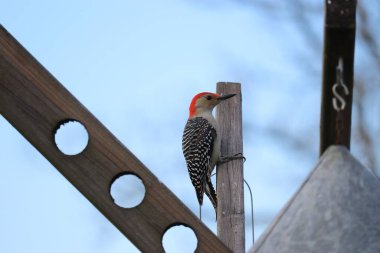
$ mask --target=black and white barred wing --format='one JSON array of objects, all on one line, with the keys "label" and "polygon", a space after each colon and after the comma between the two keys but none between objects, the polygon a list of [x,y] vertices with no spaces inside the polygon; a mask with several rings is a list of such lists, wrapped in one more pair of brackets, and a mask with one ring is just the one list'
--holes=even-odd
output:
[{"label": "black and white barred wing", "polygon": [[209,167],[213,149],[214,141],[216,137],[216,130],[210,125],[206,119],[199,117],[189,119],[185,127],[182,142],[182,147],[188,170],[192,183],[195,188],[197,195],[198,201],[201,206],[203,202],[203,195],[205,191],[207,180],[206,176],[209,169]]}]

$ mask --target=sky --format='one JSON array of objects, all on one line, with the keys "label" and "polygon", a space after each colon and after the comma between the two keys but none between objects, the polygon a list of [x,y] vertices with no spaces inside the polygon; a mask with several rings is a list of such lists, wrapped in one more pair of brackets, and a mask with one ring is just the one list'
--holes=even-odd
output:
[{"label": "sky", "polygon": [[[94,1],[0,0],[0,23],[51,73],[132,152],[197,215],[198,211],[197,199],[189,179],[181,148],[182,132],[188,116],[188,107],[192,97],[199,92],[215,91],[217,81],[241,82],[243,95],[244,154],[247,159],[244,170],[245,178],[253,190],[256,239],[297,189],[318,160],[318,132],[304,136],[316,145],[310,148],[313,157],[289,151],[289,143],[279,141],[276,136],[266,134],[264,130],[270,126],[285,124],[287,133],[304,135],[299,129],[318,128],[320,91],[306,89],[304,83],[321,81],[311,80],[300,72],[290,50],[307,51],[308,47],[290,24],[278,22],[261,11],[228,1],[163,0],[159,1]],[[21,252],[140,252],[111,224],[30,144],[4,118],[0,116],[0,173],[0,197],[2,201],[0,212],[0,252],[12,253]],[[195,239],[184,230],[173,234],[180,235],[165,244],[166,252],[183,252],[183,245],[192,245]],[[245,194],[246,216],[246,249],[252,245],[250,223],[249,196],[247,190]],[[206,201],[203,210],[205,224],[215,232],[216,228],[212,206]],[[322,14],[315,21],[322,26]],[[318,64],[323,59],[314,59]],[[87,138],[81,135],[78,140]]]}]

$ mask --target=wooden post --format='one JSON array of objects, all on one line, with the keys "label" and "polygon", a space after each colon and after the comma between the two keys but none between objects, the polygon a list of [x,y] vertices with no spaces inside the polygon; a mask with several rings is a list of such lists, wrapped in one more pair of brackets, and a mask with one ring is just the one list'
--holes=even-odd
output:
[{"label": "wooden post", "polygon": [[[217,167],[217,194],[218,198],[217,217],[217,235],[234,253],[241,253],[245,252],[245,227],[244,204],[243,164],[243,159],[238,159],[222,164]],[[221,156],[231,156],[239,153],[243,153],[242,132],[242,108],[241,87],[240,83],[235,83],[219,82],[217,85],[217,93],[222,94],[237,94],[236,96],[221,103],[217,109],[217,120],[219,124],[222,138],[221,145]]]},{"label": "wooden post", "polygon": [[[353,94],[354,68],[355,28],[356,30],[356,0],[325,0],[325,16],[324,39],[323,66],[322,89],[321,117],[320,128],[320,155],[322,155],[327,148],[332,145],[342,145],[350,149],[351,123],[352,102]],[[342,88],[337,89],[338,96],[334,95],[333,90],[335,84],[338,84],[337,71],[337,67],[341,58],[342,77],[342,81],[347,88],[347,95]],[[341,104],[340,98],[345,101],[345,106],[340,110],[334,109],[333,102],[334,98]]]}]

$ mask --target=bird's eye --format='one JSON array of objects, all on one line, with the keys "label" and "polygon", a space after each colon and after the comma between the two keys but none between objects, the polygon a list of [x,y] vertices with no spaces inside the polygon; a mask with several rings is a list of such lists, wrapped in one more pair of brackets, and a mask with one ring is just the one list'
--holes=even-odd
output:
[{"label": "bird's eye", "polygon": [[210,96],[209,94],[206,98],[207,100],[211,100],[212,98],[211,94]]}]

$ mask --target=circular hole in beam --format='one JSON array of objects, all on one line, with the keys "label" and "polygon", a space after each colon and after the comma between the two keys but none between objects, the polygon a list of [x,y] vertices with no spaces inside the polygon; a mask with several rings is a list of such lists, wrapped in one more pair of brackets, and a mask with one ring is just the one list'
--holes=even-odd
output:
[{"label": "circular hole in beam", "polygon": [[76,155],[80,153],[85,149],[87,145],[89,140],[89,136],[87,131],[85,127],[80,122],[75,120],[70,119],[60,122],[56,128],[54,139],[55,143],[57,147],[63,154],[68,155]]},{"label": "circular hole in beam", "polygon": [[110,189],[110,194],[115,204],[121,207],[126,208],[131,208],[135,207],[140,204],[143,200],[145,195],[145,187],[141,179],[135,175],[131,174],[121,174],[115,178],[111,184]]},{"label": "circular hole in beam", "polygon": [[193,230],[189,227],[185,225],[180,224],[178,225],[174,225],[168,228],[164,234],[162,241],[163,247],[166,253],[175,253],[179,252],[184,253],[194,253],[197,247],[198,240]]}]

